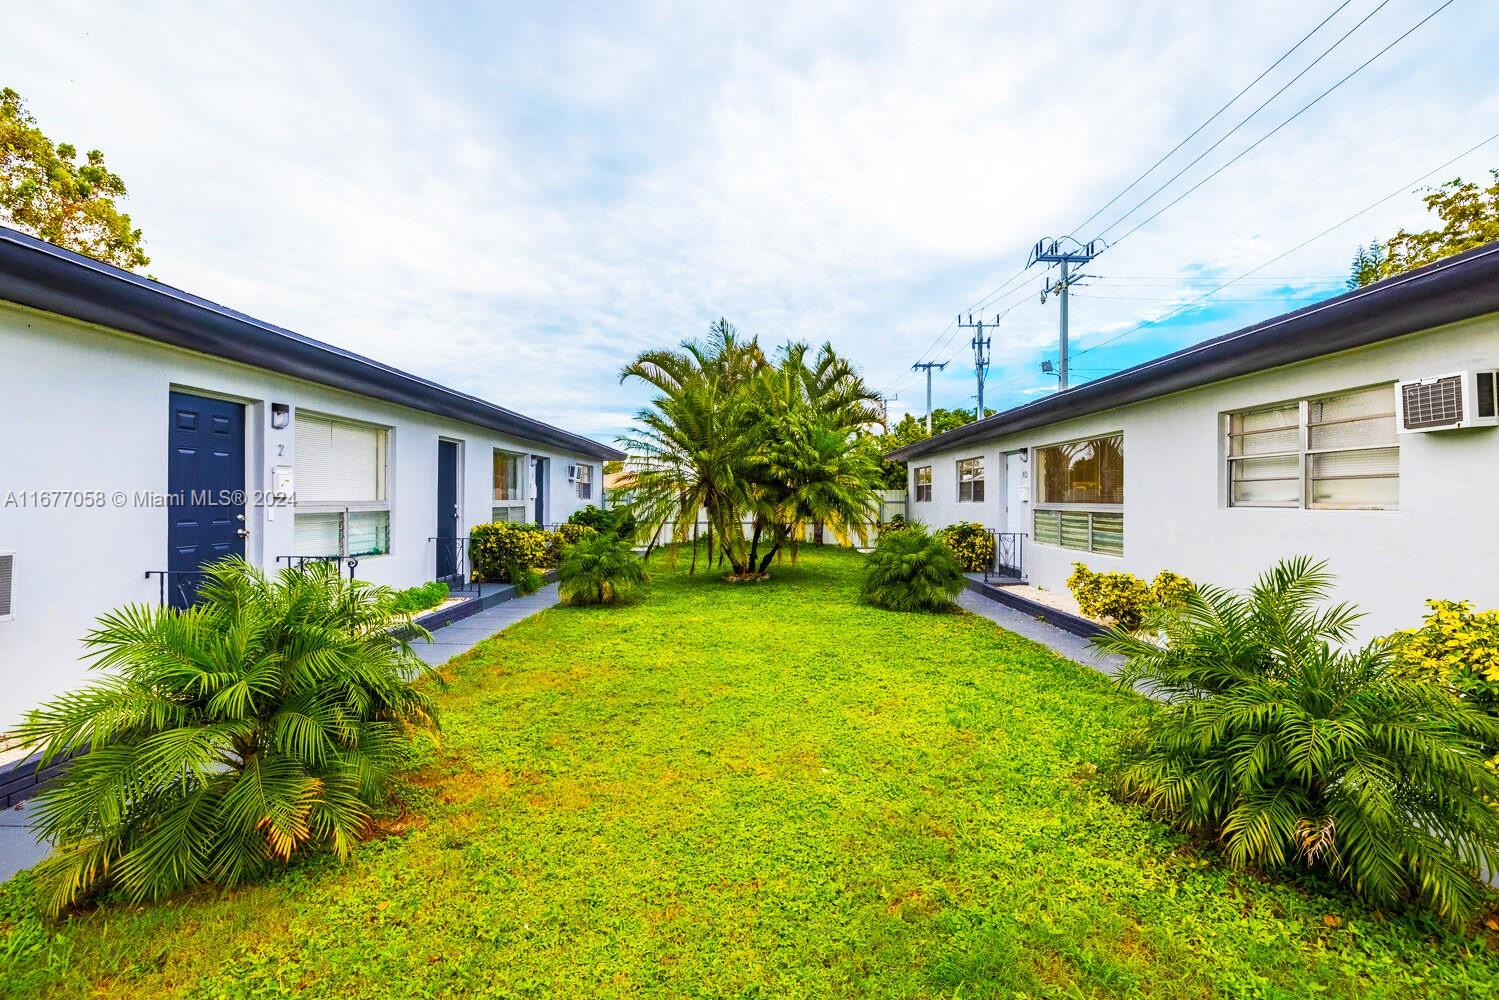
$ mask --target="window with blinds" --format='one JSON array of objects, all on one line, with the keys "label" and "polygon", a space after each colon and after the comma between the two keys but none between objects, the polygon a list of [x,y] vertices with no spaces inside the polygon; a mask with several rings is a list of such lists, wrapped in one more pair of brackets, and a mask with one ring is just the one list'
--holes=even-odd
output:
[{"label": "window with blinds", "polygon": [[390,552],[390,519],[387,487],[389,430],[384,428],[298,412],[295,423],[295,461],[296,505],[293,534],[298,556],[367,556]]},{"label": "window with blinds", "polygon": [[1398,506],[1399,454],[1392,386],[1385,385],[1231,414],[1228,422],[1229,505],[1321,509],[1392,509]]},{"label": "window with blinds", "polygon": [[578,464],[576,468],[576,474],[575,485],[577,498],[587,500],[592,499],[593,469],[591,465]]},{"label": "window with blinds", "polygon": [[1107,555],[1122,556],[1124,543],[1124,477],[1123,434],[1113,434],[1035,449],[1035,460],[1038,471],[1039,494],[1033,512],[1033,539],[1036,543]]},{"label": "window with blinds", "polygon": [[519,522],[525,520],[525,507],[522,489],[522,473],[524,456],[497,450],[493,454],[493,520],[497,522]]},{"label": "window with blinds", "polygon": [[914,469],[914,501],[919,502],[929,502],[932,498],[932,466],[925,466]]},{"label": "window with blinds", "polygon": [[958,502],[982,502],[985,496],[984,485],[984,465],[982,457],[957,461],[958,487],[957,496]]}]

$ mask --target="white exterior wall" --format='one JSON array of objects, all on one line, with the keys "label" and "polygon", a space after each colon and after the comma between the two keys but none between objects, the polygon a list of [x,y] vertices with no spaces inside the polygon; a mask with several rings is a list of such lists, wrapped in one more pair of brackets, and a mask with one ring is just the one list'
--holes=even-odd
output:
[{"label": "white exterior wall", "polygon": [[[998,530],[1033,532],[1028,510],[1014,511],[1016,524],[1009,524],[1002,454],[1115,432],[1124,433],[1124,556],[1114,557],[1024,541],[1024,570],[1031,584],[1062,592],[1073,562],[1081,561],[1100,571],[1127,571],[1147,579],[1165,568],[1200,582],[1242,587],[1283,557],[1305,554],[1328,560],[1339,581],[1338,599],[1353,601],[1367,613],[1360,630],[1367,637],[1418,624],[1427,598],[1469,599],[1482,608],[1499,607],[1499,428],[1400,435],[1400,493],[1398,510],[1362,511],[1229,507],[1227,500],[1226,413],[1399,380],[1466,370],[1499,368],[1499,315],[1492,315],[1361,349],[1259,373],[921,457],[908,463],[908,477],[920,466],[932,466],[932,501],[918,503],[911,478],[910,519],[935,527],[969,519]],[[985,501],[958,503],[956,461],[981,456],[985,463]]]},{"label": "white exterior wall", "polygon": [[[269,489],[274,466],[295,466],[295,424],[297,408],[389,427],[390,553],[359,559],[356,576],[400,588],[434,579],[438,437],[461,442],[459,535],[491,519],[493,449],[550,458],[545,522],[560,522],[589,503],[602,507],[602,461],[499,435],[494,431],[14,306],[0,304],[0,551],[15,551],[13,619],[0,624],[0,734],[16,723],[28,708],[79,683],[86,675],[79,641],[99,614],[128,602],[157,602],[158,583],[143,573],[166,568],[168,509],[135,506],[134,494],[167,492],[168,398],[172,389],[239,401],[246,406],[247,493]],[[278,556],[293,554],[293,509],[249,506],[246,512],[248,560],[270,569]],[[36,490],[123,491],[132,501],[99,509],[40,508],[5,504],[7,496]],[[564,468],[571,461],[594,466],[592,501],[578,500]],[[270,427],[272,402],[290,404],[294,422],[282,431]]]}]

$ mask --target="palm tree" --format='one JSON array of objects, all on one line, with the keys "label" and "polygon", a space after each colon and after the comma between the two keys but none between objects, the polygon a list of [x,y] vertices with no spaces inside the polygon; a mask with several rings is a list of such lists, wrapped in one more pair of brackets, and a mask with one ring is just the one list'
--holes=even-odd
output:
[{"label": "palm tree", "polygon": [[833,524],[840,540],[877,516],[878,471],[858,432],[879,419],[878,400],[850,364],[825,343],[809,364],[810,345],[789,342],[768,362],[755,339],[741,341],[732,326],[720,319],[705,342],[687,341],[679,351],[648,351],[623,370],[621,379],[637,378],[657,389],[652,404],[637,415],[642,429],[620,441],[635,456],[632,471],[635,516],[658,534],[670,522],[672,542],[692,542],[695,571],[697,512],[707,513],[708,551],[728,561],[735,576],[763,574],[787,542],[807,524],[814,524],[819,542],[823,523]]},{"label": "palm tree", "polygon": [[656,538],[668,523],[672,542],[694,541],[699,510],[707,514],[710,558],[715,534],[735,573],[747,572],[742,523],[755,498],[746,474],[746,461],[756,450],[757,419],[745,388],[765,362],[757,341],[741,342],[734,328],[722,318],[711,328],[707,342],[685,341],[677,351],[647,351],[621,371],[621,381],[637,378],[657,390],[650,406],[637,412],[640,430],[619,440],[631,456],[632,513]]},{"label": "palm tree", "polygon": [[1124,791],[1180,825],[1219,839],[1230,863],[1274,870],[1308,868],[1330,875],[1378,907],[1415,899],[1449,921],[1468,919],[1486,896],[1477,873],[1495,871],[1499,856],[1499,776],[1486,765],[1499,725],[1485,714],[1459,703],[1438,686],[1404,679],[1393,666],[1390,643],[1378,640],[1362,648],[1348,647],[1359,613],[1349,605],[1323,606],[1333,582],[1324,565],[1303,557],[1278,564],[1244,594],[1204,585],[1186,594],[1179,610],[1155,612],[1138,635],[1115,628],[1100,644],[1129,658],[1120,683],[1143,686],[1169,703],[1153,716],[1140,744],[1130,749],[1120,778]]},{"label": "palm tree", "polygon": [[210,566],[193,608],[129,606],[104,616],[86,640],[104,679],[34,710],[18,730],[24,744],[41,749],[41,766],[73,756],[61,779],[34,801],[37,830],[58,848],[37,870],[54,912],[112,885],[133,899],[155,898],[204,881],[232,886],[309,850],[330,850],[344,857],[367,830],[414,730],[435,730],[436,710],[431,698],[410,683],[429,670],[411,650],[410,637],[426,634],[397,608],[395,591],[339,577],[336,568],[317,563],[269,577],[240,559]]}]

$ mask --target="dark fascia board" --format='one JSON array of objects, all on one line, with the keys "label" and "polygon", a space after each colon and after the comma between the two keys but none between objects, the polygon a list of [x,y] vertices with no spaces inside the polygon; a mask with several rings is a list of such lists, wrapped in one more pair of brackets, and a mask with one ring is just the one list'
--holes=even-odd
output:
[{"label": "dark fascia board", "polygon": [[66,250],[5,227],[0,227],[0,299],[160,342],[494,430],[512,437],[607,461],[624,459],[624,453],[614,448],[297,333],[264,322],[202,298]]},{"label": "dark fascia board", "polygon": [[1499,311],[1499,245],[1496,241],[1417,269],[1186,348],[1120,372],[889,452],[888,460],[902,462],[964,444],[1028,430],[1197,387],[1369,345]]}]

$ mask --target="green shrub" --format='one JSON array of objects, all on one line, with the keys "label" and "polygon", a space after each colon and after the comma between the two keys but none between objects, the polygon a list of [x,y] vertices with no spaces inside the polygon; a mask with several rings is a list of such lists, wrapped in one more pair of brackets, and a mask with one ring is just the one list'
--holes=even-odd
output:
[{"label": "green shrub", "polygon": [[1188,595],[1195,591],[1195,585],[1186,578],[1168,570],[1162,570],[1150,584],[1131,574],[1122,572],[1096,573],[1082,562],[1076,562],[1066,583],[1085,616],[1116,625],[1131,632],[1138,629],[1145,618],[1155,609],[1180,607]]},{"label": "green shrub", "polygon": [[1391,637],[1402,672],[1413,678],[1436,684],[1491,714],[1499,715],[1499,610],[1475,612],[1470,601],[1429,600],[1427,604],[1430,610],[1421,627],[1400,632]]},{"label": "green shrub", "polygon": [[1099,645],[1128,659],[1119,680],[1166,699],[1135,745],[1127,747],[1118,781],[1122,791],[1183,828],[1219,841],[1230,863],[1266,871],[1310,871],[1330,877],[1378,908],[1415,902],[1455,925],[1469,919],[1487,896],[1478,872],[1494,870],[1499,860],[1499,775],[1485,766],[1487,750],[1499,736],[1499,724],[1439,688],[1401,676],[1387,640],[1350,648],[1358,612],[1349,606],[1322,607],[1333,583],[1323,564],[1302,558],[1283,562],[1243,594],[1204,585],[1187,594],[1179,611],[1153,613],[1146,622],[1158,631],[1147,638],[1114,627]]},{"label": "green shrub", "polygon": [[397,592],[392,606],[400,613],[415,614],[437,606],[450,596],[450,589],[445,582],[435,581],[426,584]]},{"label": "green shrub", "polygon": [[544,579],[542,573],[534,567],[513,563],[506,567],[505,575],[509,582],[513,584],[518,596],[525,596],[535,592],[541,588]]},{"label": "green shrub", "polygon": [[633,553],[627,541],[612,533],[591,532],[566,550],[558,570],[559,594],[563,602],[575,606],[612,605],[620,603],[637,587],[647,580],[643,561]]},{"label": "green shrub", "polygon": [[953,608],[953,600],[965,585],[962,566],[946,544],[938,537],[929,534],[923,526],[916,524],[897,532],[880,536],[876,549],[867,557],[862,595],[866,602],[896,611],[944,611]]},{"label": "green shrub", "polygon": [[879,524],[878,529],[881,536],[888,534],[893,534],[905,530],[909,526],[903,515],[897,514],[892,516],[890,521]]},{"label": "green shrub", "polygon": [[1166,608],[1179,608],[1184,605],[1188,596],[1196,590],[1196,585],[1185,577],[1168,570],[1161,570],[1152,582],[1150,589],[1152,603],[1156,606]]},{"label": "green shrub", "polygon": [[37,797],[32,810],[40,834],[58,848],[35,872],[54,913],[111,886],[134,900],[156,898],[202,882],[233,886],[308,852],[327,850],[344,857],[368,831],[373,813],[403,761],[412,731],[436,729],[436,705],[409,682],[428,671],[403,636],[427,634],[397,610],[394,590],[342,578],[334,565],[282,570],[274,579],[236,558],[210,567],[193,608],[131,605],[102,617],[85,642],[104,679],[31,711],[16,733],[27,747],[40,747],[43,765],[77,753],[61,778]]},{"label": "green shrub", "polygon": [[937,536],[948,548],[966,572],[982,572],[992,567],[995,554],[995,542],[993,534],[982,525],[971,522],[958,522],[938,530]]},{"label": "green shrub", "polygon": [[567,548],[587,538],[596,536],[598,532],[590,526],[572,523],[559,524],[555,530],[545,533],[547,538],[544,562],[539,564],[549,567],[559,566]]},{"label": "green shrub", "polygon": [[606,510],[590,505],[572,513],[568,519],[568,523],[587,526],[602,534],[612,533],[628,541],[633,541],[637,533],[637,522],[632,512],[626,507],[617,507]]},{"label": "green shrub", "polygon": [[512,566],[526,568],[543,565],[547,557],[548,535],[539,525],[517,522],[498,522],[475,526],[470,532],[470,560],[475,574],[482,582],[514,582],[510,572]]}]

